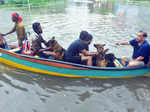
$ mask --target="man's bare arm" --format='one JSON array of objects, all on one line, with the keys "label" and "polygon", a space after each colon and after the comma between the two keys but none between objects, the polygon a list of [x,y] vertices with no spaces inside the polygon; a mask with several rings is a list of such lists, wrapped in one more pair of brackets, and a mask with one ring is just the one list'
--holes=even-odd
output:
[{"label": "man's bare arm", "polygon": [[4,36],[5,36],[12,33],[16,31],[16,26],[14,26],[12,30],[5,34],[1,34]]},{"label": "man's bare arm", "polygon": [[115,44],[117,45],[130,45],[130,42],[128,41],[122,41],[124,42],[119,42]]},{"label": "man's bare arm", "polygon": [[136,58],[135,61],[141,61],[145,58],[142,56],[140,56]]},{"label": "man's bare arm", "polygon": [[90,52],[84,49],[83,51],[82,49],[82,53],[86,56],[91,56],[96,55],[96,52]]}]

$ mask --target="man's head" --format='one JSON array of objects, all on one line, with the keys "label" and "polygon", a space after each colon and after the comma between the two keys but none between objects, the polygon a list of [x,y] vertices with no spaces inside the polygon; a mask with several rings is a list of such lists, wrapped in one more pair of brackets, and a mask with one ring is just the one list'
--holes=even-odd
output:
[{"label": "man's head", "polygon": [[94,37],[90,34],[88,34],[87,43],[88,44],[90,44],[93,38]]},{"label": "man's head", "polygon": [[136,39],[138,42],[141,42],[145,40],[147,36],[147,33],[142,31],[139,31]]},{"label": "man's head", "polygon": [[0,48],[4,48],[7,43],[6,42],[1,33],[0,34]]},{"label": "man's head", "polygon": [[18,13],[13,13],[12,16],[12,21],[16,23],[19,23],[17,22],[21,23],[23,20],[19,15]]},{"label": "man's head", "polygon": [[86,42],[84,43],[90,44],[93,38],[93,36],[86,31],[81,31],[80,34],[79,38],[80,40]]},{"label": "man's head", "polygon": [[32,27],[35,33],[40,34],[43,32],[41,26],[39,22],[36,22],[32,24]]},{"label": "man's head", "polygon": [[86,31],[81,31],[80,34],[79,39],[85,41],[87,40],[88,36],[88,32]]}]

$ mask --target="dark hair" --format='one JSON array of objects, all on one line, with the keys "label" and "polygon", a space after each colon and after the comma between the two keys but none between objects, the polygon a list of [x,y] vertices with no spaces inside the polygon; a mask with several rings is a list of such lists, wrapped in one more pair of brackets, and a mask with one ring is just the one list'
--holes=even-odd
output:
[{"label": "dark hair", "polygon": [[19,17],[19,14],[18,13],[14,13],[18,16],[16,17]]},{"label": "dark hair", "polygon": [[88,41],[93,39],[93,36],[90,34],[88,34],[87,42]]},{"label": "dark hair", "polygon": [[81,31],[80,34],[79,39],[84,40],[86,41],[88,37],[88,32],[86,31]]},{"label": "dark hair", "polygon": [[141,30],[140,29],[139,33],[143,33],[143,37],[147,37],[148,36],[146,32],[144,32]]},{"label": "dark hair", "polygon": [[79,38],[82,40],[87,41],[94,39],[93,38],[93,36],[86,31],[81,31],[80,34]]},{"label": "dark hair", "polygon": [[139,33],[144,31],[140,30]]},{"label": "dark hair", "polygon": [[143,32],[143,37],[147,37],[148,36],[146,32]]},{"label": "dark hair", "polygon": [[36,32],[38,34],[40,34],[39,28],[40,24],[39,22],[36,22],[32,24],[32,27],[35,33]]}]

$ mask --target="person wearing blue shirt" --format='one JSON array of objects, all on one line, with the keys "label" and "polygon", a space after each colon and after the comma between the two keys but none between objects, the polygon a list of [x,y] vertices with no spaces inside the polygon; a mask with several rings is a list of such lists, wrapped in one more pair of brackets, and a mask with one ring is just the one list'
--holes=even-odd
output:
[{"label": "person wearing blue shirt", "polygon": [[5,37],[4,39],[3,36],[0,32],[0,48],[2,48],[6,50],[8,50],[16,48],[16,46],[15,45],[7,44],[6,39],[5,41]]},{"label": "person wearing blue shirt", "polygon": [[129,62],[128,66],[135,66],[147,64],[149,59],[150,53],[150,44],[146,41],[147,33],[143,32],[144,31],[139,31],[137,37],[129,41],[119,42],[115,44],[118,45],[131,45],[133,48],[133,52],[132,59],[129,60],[128,58],[128,60],[124,58],[123,60],[127,61]]},{"label": "person wearing blue shirt", "polygon": [[6,41],[0,33],[0,48],[7,49],[5,50],[9,50],[8,46]]},{"label": "person wearing blue shirt", "polygon": [[91,42],[93,37],[92,37],[91,33],[90,35],[87,31],[81,31],[80,35],[78,40],[76,40],[72,43],[71,44],[68,48],[65,54],[65,61],[66,61],[79,64],[83,64],[85,61],[87,65],[91,66],[92,64],[92,56],[96,55],[96,52],[89,52],[89,46]]}]

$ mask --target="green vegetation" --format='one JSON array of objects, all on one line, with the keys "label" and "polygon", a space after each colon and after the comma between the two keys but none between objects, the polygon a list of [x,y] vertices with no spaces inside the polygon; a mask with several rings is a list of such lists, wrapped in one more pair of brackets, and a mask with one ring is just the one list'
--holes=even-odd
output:
[{"label": "green vegetation", "polygon": [[132,3],[143,5],[148,6],[150,5],[150,0],[130,0],[127,2]]},{"label": "green vegetation", "polygon": [[145,6],[149,5],[148,6],[150,5],[150,0],[108,0],[108,1],[112,2],[116,2],[120,3],[118,2],[123,3],[129,3],[143,5],[147,5]]},{"label": "green vegetation", "polygon": [[[0,5],[0,8],[8,8],[13,7],[13,9],[17,10],[18,8],[21,9],[19,8],[23,9],[27,7],[28,7],[28,6],[30,3],[30,7],[34,7],[45,6],[46,4],[46,6],[55,4],[58,3],[56,4],[61,4],[66,2],[66,0],[8,0],[8,2],[2,5]],[[29,1],[29,4],[28,3]]]},{"label": "green vegetation", "polygon": [[60,0],[9,0],[8,3],[13,4],[27,4],[28,2],[32,3],[36,3],[47,2],[58,1]]}]

